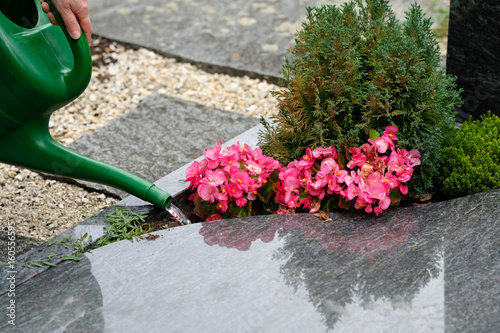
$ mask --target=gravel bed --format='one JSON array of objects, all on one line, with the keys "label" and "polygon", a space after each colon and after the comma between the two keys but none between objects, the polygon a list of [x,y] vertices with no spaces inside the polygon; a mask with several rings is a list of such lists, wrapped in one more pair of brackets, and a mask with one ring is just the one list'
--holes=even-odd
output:
[{"label": "gravel bed", "polygon": [[[178,62],[143,48],[135,49],[129,46],[110,41],[95,35],[92,41],[92,50],[94,67],[91,81],[85,92],[76,101],[51,115],[50,130],[54,138],[65,146],[87,133],[92,132],[135,107],[139,101],[153,93],[158,92],[234,112],[243,113],[258,117],[262,116],[269,118],[276,110],[276,102],[269,92],[280,88],[261,80],[217,74],[209,74],[192,65]],[[47,240],[59,234],[107,207],[116,203],[119,199],[102,193],[89,191],[74,185],[48,178],[29,170],[0,163],[0,230],[7,230],[8,221],[13,222],[17,234],[41,240]]]}]

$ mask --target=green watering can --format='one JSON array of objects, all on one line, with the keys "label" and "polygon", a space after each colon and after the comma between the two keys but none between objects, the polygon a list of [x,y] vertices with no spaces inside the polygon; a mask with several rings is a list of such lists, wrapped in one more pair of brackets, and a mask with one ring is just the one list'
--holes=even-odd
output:
[{"label": "green watering can", "polygon": [[79,40],[73,40],[69,35],[60,16],[50,1],[47,1],[60,26],[52,25],[43,11],[39,0],[0,0],[0,162],[51,174],[79,179],[107,185],[120,189],[163,209],[171,210],[171,196],[150,182],[119,168],[83,156],[57,143],[50,135],[48,125],[51,113],[76,99],[86,88],[91,77],[92,67],[90,50],[83,31]]}]

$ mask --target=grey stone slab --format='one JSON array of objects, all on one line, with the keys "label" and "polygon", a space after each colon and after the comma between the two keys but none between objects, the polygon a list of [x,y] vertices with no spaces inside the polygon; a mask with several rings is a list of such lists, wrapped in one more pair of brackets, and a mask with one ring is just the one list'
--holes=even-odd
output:
[{"label": "grey stone slab", "polygon": [[[499,308],[500,298],[500,206],[500,188],[476,195],[428,205],[390,209],[377,218],[363,214],[336,213],[327,215],[333,220],[324,222],[309,214],[266,216],[208,222],[157,232],[158,238],[153,241],[123,241],[92,251],[79,263],[72,262],[48,271],[16,288],[16,303],[20,309],[31,308],[16,319],[16,329],[23,332],[45,327],[53,331],[71,327],[74,332],[99,331],[197,332],[381,332],[496,332],[500,330]],[[6,293],[0,297],[0,304],[7,304],[9,297]],[[11,328],[2,320],[0,330]],[[82,294],[78,287],[86,289]]]},{"label": "grey stone slab", "polygon": [[33,247],[37,245],[37,240],[32,238],[14,234],[13,231],[0,231],[0,262],[7,262],[10,255],[9,252],[15,256],[19,256],[26,252]]},{"label": "grey stone slab", "polygon": [[[302,0],[298,1],[278,0],[273,1],[241,0],[174,1],[150,0],[146,1],[88,0],[94,29],[97,34],[113,39],[153,49],[168,55],[188,61],[212,66],[215,71],[242,74],[273,79],[281,77],[279,72],[288,48],[294,44],[294,35],[297,30],[302,28],[302,22],[306,19],[306,6],[318,6],[324,4],[343,4],[346,0]],[[413,1],[407,0],[392,0],[393,9],[399,18],[404,19],[404,13]],[[429,1],[425,0],[415,1],[428,9],[432,4],[436,9],[446,6],[446,0]]]},{"label": "grey stone slab", "polygon": [[[149,181],[153,182],[166,175],[203,154],[204,150],[211,147],[219,140],[224,142],[255,126],[260,122],[257,118],[246,115],[224,111],[196,103],[159,94],[153,94],[145,99],[135,108],[125,115],[116,119],[110,124],[90,134],[85,135],[68,147],[82,154],[103,162],[108,163],[133,173]],[[129,195],[122,191],[106,186],[89,182],[77,181],[79,183],[97,190],[105,190],[123,197]]]},{"label": "grey stone slab", "polygon": [[493,114],[500,116],[500,2],[496,0],[473,1],[461,0],[451,0],[450,8],[449,32],[447,62],[447,74],[457,75],[457,85],[464,90],[463,97],[464,105],[458,109],[457,119],[462,122],[472,116],[476,119],[491,110]]}]

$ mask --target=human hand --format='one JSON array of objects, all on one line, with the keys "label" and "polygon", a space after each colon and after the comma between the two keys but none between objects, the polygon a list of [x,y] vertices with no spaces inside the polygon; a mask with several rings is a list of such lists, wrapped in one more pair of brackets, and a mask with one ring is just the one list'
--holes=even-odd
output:
[{"label": "human hand", "polygon": [[[89,15],[87,0],[52,0],[52,2],[61,16],[64,22],[68,32],[73,39],[80,39],[81,31],[82,29],[89,43],[90,42],[92,31],[92,27]],[[41,0],[42,8],[47,15],[51,23],[56,25],[58,24],[53,14],[50,10],[49,4],[43,0]]]}]

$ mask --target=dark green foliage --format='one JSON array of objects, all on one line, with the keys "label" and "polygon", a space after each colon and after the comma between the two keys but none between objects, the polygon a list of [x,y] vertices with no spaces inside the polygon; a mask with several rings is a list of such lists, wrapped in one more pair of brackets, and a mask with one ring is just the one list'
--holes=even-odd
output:
[{"label": "dark green foliage", "polygon": [[307,147],[328,146],[332,145],[344,153],[349,146],[359,146],[367,141],[369,129],[374,129],[381,133],[389,124],[399,128],[398,139],[399,147],[409,150],[414,149],[420,150],[422,165],[416,168],[413,178],[409,183],[410,190],[419,193],[426,193],[432,186],[432,179],[436,175],[441,152],[441,146],[454,123],[454,106],[461,104],[459,93],[455,88],[454,78],[446,75],[440,65],[441,61],[439,47],[431,28],[431,20],[424,17],[421,8],[415,3],[406,14],[407,21],[400,23],[395,17],[387,0],[357,0],[344,4],[341,8],[331,5],[308,9],[307,19],[303,24],[303,29],[296,34],[296,45],[290,49],[293,57],[286,59],[282,69],[287,88],[274,93],[278,100],[279,111],[274,126],[263,121],[265,129],[260,135],[260,146],[264,153],[286,163],[301,157]]},{"label": "dark green foliage", "polygon": [[448,139],[444,148],[442,158],[443,162],[438,181],[442,187],[441,188],[442,193],[448,197],[454,197],[463,196],[484,191],[495,188],[500,187],[500,118],[490,112],[486,115],[482,115],[480,120],[474,122],[471,118],[462,125],[460,130],[455,131]]}]

